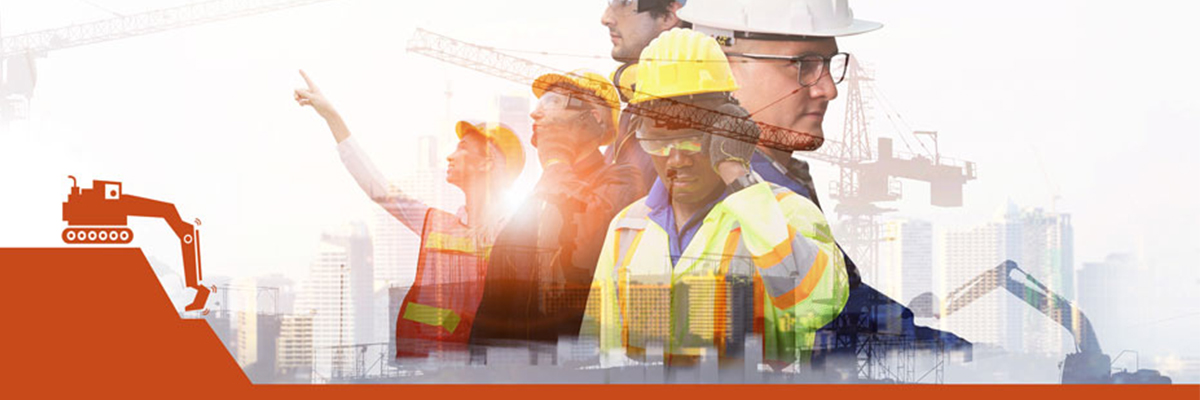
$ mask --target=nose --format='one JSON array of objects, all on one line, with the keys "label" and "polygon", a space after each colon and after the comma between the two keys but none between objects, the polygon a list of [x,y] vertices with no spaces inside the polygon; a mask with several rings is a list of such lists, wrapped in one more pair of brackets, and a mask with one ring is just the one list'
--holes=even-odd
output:
[{"label": "nose", "polygon": [[837,98],[838,94],[838,90],[836,85],[833,80],[828,67],[822,73],[821,77],[813,86],[809,87],[810,97],[817,99],[823,99],[827,101],[831,101]]},{"label": "nose", "polygon": [[677,149],[671,149],[671,150],[668,156],[666,166],[672,169],[679,169],[693,166],[692,157],[685,155]]},{"label": "nose", "polygon": [[544,118],[545,115],[543,111],[540,106],[539,107],[534,109],[535,110],[531,112],[530,117],[536,122]]},{"label": "nose", "polygon": [[615,17],[614,19],[613,11],[611,7],[606,7],[604,12],[602,14],[600,22],[604,26],[611,28],[615,25]]}]

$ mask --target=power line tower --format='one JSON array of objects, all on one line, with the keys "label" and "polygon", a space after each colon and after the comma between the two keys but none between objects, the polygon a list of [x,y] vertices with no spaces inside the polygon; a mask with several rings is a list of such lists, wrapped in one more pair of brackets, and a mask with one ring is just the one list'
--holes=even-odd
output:
[{"label": "power line tower", "polygon": [[322,0],[210,0],[126,15],[118,14],[113,18],[9,36],[0,38],[0,122],[24,117],[22,110],[32,98],[37,79],[36,59],[45,56],[51,51],[156,33],[179,28],[259,14],[326,1]]}]

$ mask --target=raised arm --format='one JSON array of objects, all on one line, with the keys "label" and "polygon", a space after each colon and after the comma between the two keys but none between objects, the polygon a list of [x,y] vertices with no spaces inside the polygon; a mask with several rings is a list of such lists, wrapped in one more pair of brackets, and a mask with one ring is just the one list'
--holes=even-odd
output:
[{"label": "raised arm", "polygon": [[300,106],[310,106],[326,121],[337,144],[339,154],[343,164],[361,188],[369,197],[416,234],[420,235],[425,215],[429,209],[426,204],[398,190],[390,193],[387,181],[374,165],[370,159],[353,138],[345,122],[329,101],[303,70],[299,72],[306,82],[307,88],[297,88],[294,92],[294,98]]}]

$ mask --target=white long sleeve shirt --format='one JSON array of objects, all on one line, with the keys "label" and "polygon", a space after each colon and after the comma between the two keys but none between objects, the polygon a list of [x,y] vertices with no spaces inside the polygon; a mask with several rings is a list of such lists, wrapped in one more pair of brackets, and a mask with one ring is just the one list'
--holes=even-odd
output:
[{"label": "white long sleeve shirt", "polygon": [[[387,181],[352,136],[344,140],[337,145],[341,161],[360,187],[374,202],[378,204],[417,235],[421,234],[425,217],[430,207],[421,201],[412,197],[400,190],[390,190]],[[459,210],[459,217],[465,221],[465,210]]]},{"label": "white long sleeve shirt", "polygon": [[[431,207],[423,202],[409,195],[398,188],[392,187],[352,136],[337,145],[342,163],[364,192],[376,203],[382,207],[390,214],[419,236],[422,234],[425,217]],[[500,229],[507,221],[508,215],[502,212],[493,212],[490,219],[474,225],[469,219],[465,207],[460,207],[455,214],[463,224],[471,227],[476,238],[490,247]]]}]

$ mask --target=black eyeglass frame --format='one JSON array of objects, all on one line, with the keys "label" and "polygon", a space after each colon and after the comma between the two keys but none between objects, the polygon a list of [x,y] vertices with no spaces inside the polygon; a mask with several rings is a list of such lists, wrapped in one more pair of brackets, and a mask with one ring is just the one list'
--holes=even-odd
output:
[{"label": "black eyeglass frame", "polygon": [[[848,71],[851,54],[846,52],[839,52],[829,57],[813,54],[798,56],[788,56],[746,53],[730,52],[725,52],[726,56],[747,58],[757,60],[787,61],[792,64],[801,64],[798,66],[797,81],[804,87],[809,87],[817,84],[824,75],[828,72],[835,85],[844,81]],[[801,80],[800,74],[803,70],[803,63],[808,62],[814,62],[820,59],[820,71],[817,79],[810,83],[806,83]],[[841,76],[836,77],[832,76],[832,60],[839,56],[844,56]]]}]

